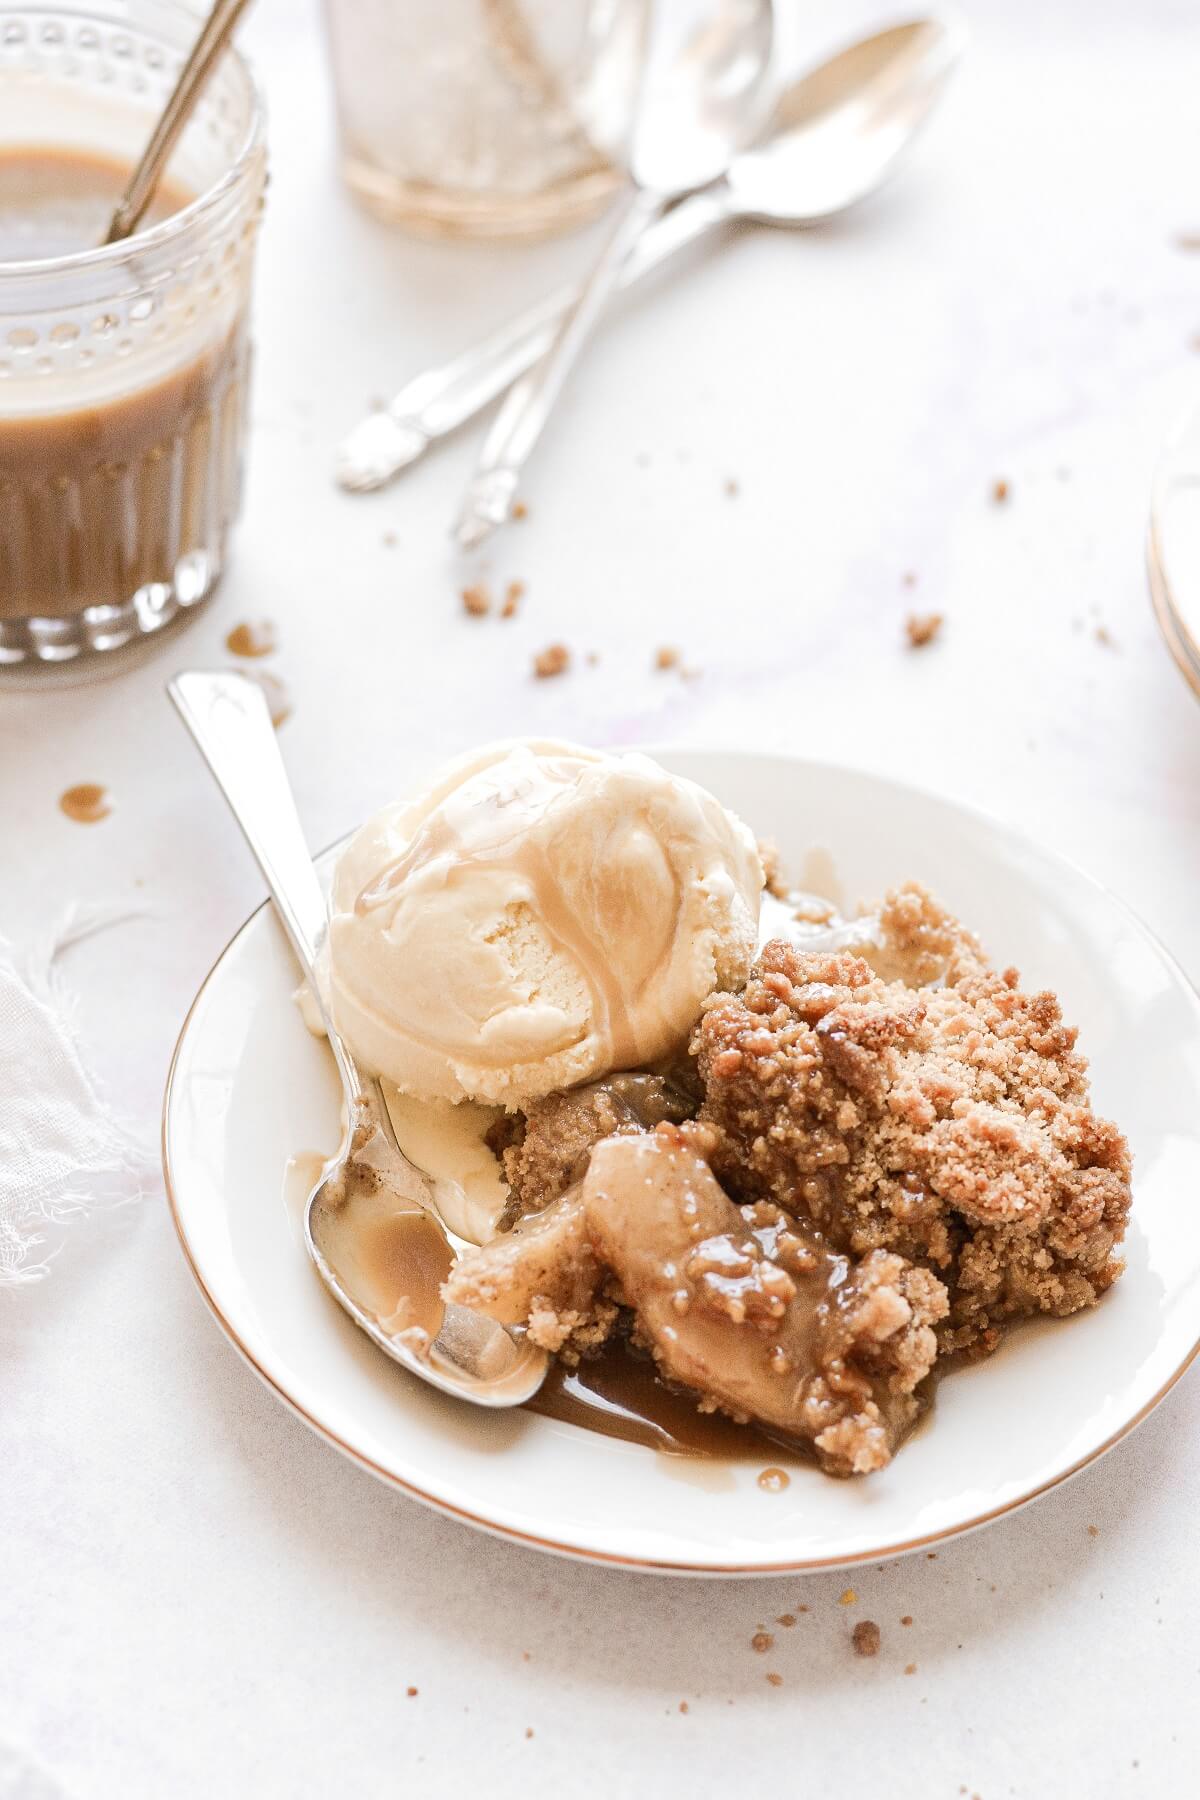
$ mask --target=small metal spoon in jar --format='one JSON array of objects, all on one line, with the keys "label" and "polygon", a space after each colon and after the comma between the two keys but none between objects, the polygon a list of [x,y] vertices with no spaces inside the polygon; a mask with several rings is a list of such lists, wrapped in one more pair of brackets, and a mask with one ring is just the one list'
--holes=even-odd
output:
[{"label": "small metal spoon in jar", "polygon": [[249,0],[216,0],[205,20],[143,152],[112,215],[104,243],[106,247],[130,237],[148,209],[170,155],[210,77],[216,67]]},{"label": "small metal spoon in jar", "polygon": [[[855,43],[797,80],[785,91],[760,139],[736,157],[723,179],[678,203],[644,232],[621,269],[619,284],[624,289],[688,244],[724,224],[738,220],[788,228],[808,227],[848,209],[878,188],[891,175],[931,113],[962,53],[966,31],[950,19],[923,18],[897,25]],[[337,481],[350,492],[379,489],[424,454],[433,441],[451,433],[484,408],[539,359],[578,293],[568,287],[557,291],[445,365],[418,373],[383,409],[370,413],[344,438],[337,455]]]},{"label": "small metal spoon in jar", "polygon": [[[343,1084],[345,1105],[342,1143],[310,1194],[304,1214],[305,1245],[320,1277],[356,1325],[384,1352],[433,1387],[488,1409],[518,1406],[533,1396],[545,1378],[546,1353],[465,1307],[442,1304],[437,1287],[464,1242],[447,1231],[437,1215],[431,1182],[400,1150],[380,1082],[362,1070],[326,1015],[327,1036]],[[167,691],[218,783],[267,882],[275,907],[317,1004],[323,1010],[314,965],[326,920],[325,899],[308,851],[262,688],[245,674],[188,671],[171,679]],[[368,1243],[386,1232],[393,1293],[385,1305],[371,1276]],[[398,1303],[393,1286],[398,1279],[403,1291]]]}]

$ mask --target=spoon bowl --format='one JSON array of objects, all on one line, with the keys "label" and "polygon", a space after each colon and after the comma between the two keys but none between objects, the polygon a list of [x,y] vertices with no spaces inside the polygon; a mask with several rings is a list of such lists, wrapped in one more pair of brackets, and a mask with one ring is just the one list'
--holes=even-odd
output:
[{"label": "spoon bowl", "polygon": [[696,189],[724,175],[737,148],[753,139],[769,112],[770,72],[773,44],[773,9],[762,0],[724,0],[699,20],[671,5],[652,6],[639,93],[625,158],[634,186],[668,196]]},{"label": "spoon bowl", "polygon": [[784,92],[759,141],[742,152],[730,166],[723,185],[728,189],[727,215],[777,226],[805,226],[837,214],[874,192],[891,175],[937,103],[960,58],[966,33],[955,20],[928,18],[903,23],[855,43],[797,80]]}]

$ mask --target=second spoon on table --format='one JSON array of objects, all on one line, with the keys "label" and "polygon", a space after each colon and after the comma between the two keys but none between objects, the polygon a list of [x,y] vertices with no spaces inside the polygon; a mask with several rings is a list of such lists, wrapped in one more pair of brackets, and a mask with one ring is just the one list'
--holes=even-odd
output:
[{"label": "second spoon on table", "polygon": [[463,548],[474,548],[512,515],[520,473],[538,441],[555,402],[617,282],[626,256],[645,230],[678,196],[711,183],[724,173],[737,150],[754,136],[762,120],[773,42],[772,0],[694,0],[683,17],[674,5],[659,2],[651,7],[640,93],[630,134],[628,161],[633,190],[581,294],[558,327],[543,359],[510,392],[487,438],[454,531]]},{"label": "second spoon on table", "polygon": [[[681,201],[645,231],[620,270],[620,287],[627,287],[681,248],[729,221],[745,220],[786,228],[810,227],[863,200],[891,175],[937,103],[961,55],[966,33],[952,21],[928,18],[910,21],[856,42],[793,83],[782,96],[767,128],[755,143],[736,157],[724,178]],[[488,405],[545,352],[559,321],[576,299],[575,289],[560,289],[446,365],[421,372],[395,395],[386,409],[371,412],[348,434],[337,453],[339,483],[352,493],[377,490],[421,457],[432,442],[454,431]]]}]

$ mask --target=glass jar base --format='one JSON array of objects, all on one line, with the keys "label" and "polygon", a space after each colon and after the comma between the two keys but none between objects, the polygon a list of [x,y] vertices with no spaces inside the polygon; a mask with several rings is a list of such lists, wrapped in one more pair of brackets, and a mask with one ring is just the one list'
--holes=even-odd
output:
[{"label": "glass jar base", "polygon": [[624,182],[620,170],[602,167],[549,190],[527,195],[480,195],[402,179],[348,150],[341,155],[341,173],[352,194],[375,216],[426,237],[513,240],[541,238],[580,226],[601,213]]},{"label": "glass jar base", "polygon": [[216,559],[196,552],[179,560],[172,582],[147,583],[122,606],[99,605],[65,617],[0,617],[0,685],[37,686],[56,675],[77,682],[104,676],[128,665],[130,652],[151,648],[154,639],[202,607],[219,585],[221,568]]}]

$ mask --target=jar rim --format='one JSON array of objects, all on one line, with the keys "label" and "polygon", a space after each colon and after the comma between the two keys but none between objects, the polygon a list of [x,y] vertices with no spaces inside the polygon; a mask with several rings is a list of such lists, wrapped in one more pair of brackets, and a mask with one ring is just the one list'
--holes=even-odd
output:
[{"label": "jar rim", "polygon": [[[144,254],[167,246],[218,211],[229,196],[244,182],[247,172],[260,156],[264,145],[266,116],[264,97],[247,58],[231,43],[223,55],[231,60],[246,91],[250,111],[245,132],[227,169],[213,185],[164,219],[119,241],[52,257],[0,260],[0,285],[116,266],[131,253]],[[35,4],[20,6],[23,12],[59,13],[65,10],[86,15],[87,9]],[[167,0],[172,9],[201,24],[203,19],[186,0]],[[0,2],[0,20],[12,8]]]}]

